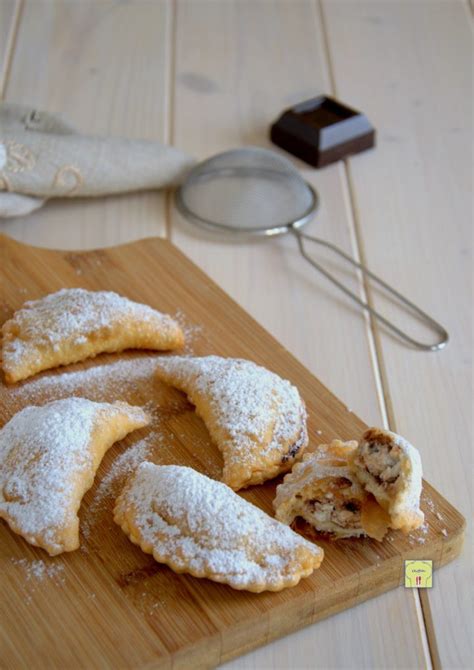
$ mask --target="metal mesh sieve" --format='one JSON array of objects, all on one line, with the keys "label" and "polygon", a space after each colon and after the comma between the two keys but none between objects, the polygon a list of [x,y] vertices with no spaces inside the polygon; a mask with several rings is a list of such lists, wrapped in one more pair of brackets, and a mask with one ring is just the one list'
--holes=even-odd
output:
[{"label": "metal mesh sieve", "polygon": [[178,192],[176,205],[184,215],[202,225],[238,232],[271,235],[288,232],[290,226],[299,227],[308,222],[317,208],[318,198],[314,189],[302,179],[290,161],[271,151],[255,147],[248,147],[225,152],[205,161],[192,170]]},{"label": "metal mesh sieve", "polygon": [[[444,347],[449,339],[447,331],[435,320],[359,262],[330,242],[305,234],[299,229],[310,221],[318,206],[318,194],[299,174],[289,160],[272,151],[256,147],[245,147],[222,153],[199,164],[192,169],[176,193],[176,204],[181,213],[190,221],[204,227],[235,234],[256,235],[275,235],[289,233],[296,237],[301,256],[355,302],[386,326],[391,332],[418,349],[436,351]],[[417,318],[430,326],[440,337],[434,344],[421,343],[399,328],[341,282],[320,263],[310,256],[306,249],[305,242],[315,243],[328,249],[353,266],[392,295],[398,302],[415,314]]]}]

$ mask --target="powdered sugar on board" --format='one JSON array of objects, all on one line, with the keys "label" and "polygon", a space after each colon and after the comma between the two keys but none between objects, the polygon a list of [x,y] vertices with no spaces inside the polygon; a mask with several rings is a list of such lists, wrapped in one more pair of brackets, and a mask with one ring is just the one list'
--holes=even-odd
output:
[{"label": "powdered sugar on board", "polygon": [[429,532],[429,525],[425,522],[424,524],[414,531],[411,532],[408,536],[408,541],[410,545],[417,544],[425,544],[427,536]]},{"label": "powdered sugar on board", "polygon": [[179,466],[159,466],[146,462],[140,465],[133,479],[118,499],[115,511],[115,519],[129,533],[131,523],[138,532],[141,545],[151,546],[156,559],[171,565],[174,569],[228,583],[235,588],[249,588],[253,590],[276,589],[296,583],[300,576],[309,574],[322,560],[322,550],[246,501],[225,485],[198,473],[190,468]]},{"label": "powdered sugar on board", "polygon": [[147,355],[119,359],[111,362],[102,364],[88,362],[86,369],[75,370],[71,371],[67,370],[59,373],[44,373],[24,382],[4,388],[3,399],[6,406],[20,403],[25,405],[37,402],[68,397],[72,395],[80,395],[93,400],[103,400],[107,397],[110,402],[127,398],[130,394],[140,390],[141,395],[150,397],[156,386],[153,376],[156,368],[155,364],[159,357],[158,355]]},{"label": "powdered sugar on board", "polygon": [[33,600],[33,596],[39,587],[46,583],[52,583],[56,589],[65,586],[66,582],[64,564],[57,562],[57,558],[54,562],[47,562],[41,559],[11,558],[11,563],[17,567],[20,571],[20,582],[23,588],[23,602],[30,606]]},{"label": "powdered sugar on board", "polygon": [[51,579],[58,585],[64,584],[64,567],[63,563],[53,562],[48,563],[40,559],[29,560],[25,558],[18,559],[12,558],[12,563],[20,567],[27,581],[43,581],[46,579]]},{"label": "powdered sugar on board", "polygon": [[117,456],[94,492],[92,500],[87,510],[81,530],[84,537],[89,538],[94,528],[101,519],[103,511],[107,511],[105,504],[108,499],[115,499],[123,487],[127,478],[134,473],[140,464],[147,459],[154,450],[162,444],[163,437],[159,432],[151,431],[146,437],[133,444],[125,451]]},{"label": "powdered sugar on board", "polygon": [[191,323],[185,313],[179,310],[172,315],[183,331],[185,339],[185,345],[182,351],[183,354],[192,354],[193,352],[194,345],[205,338],[205,332],[202,325]]}]

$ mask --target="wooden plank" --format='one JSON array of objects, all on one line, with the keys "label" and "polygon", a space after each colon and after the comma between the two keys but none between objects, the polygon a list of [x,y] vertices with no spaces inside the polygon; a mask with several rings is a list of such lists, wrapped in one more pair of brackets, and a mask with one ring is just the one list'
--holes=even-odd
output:
[{"label": "wooden plank", "polygon": [[20,0],[3,0],[0,4],[0,101],[3,95],[11,57],[14,49],[16,32],[20,10]]},{"label": "wooden plank", "polygon": [[[173,142],[202,159],[223,150],[246,144],[270,147],[267,136],[270,123],[284,107],[329,90],[330,86],[317,7],[315,2],[256,2],[178,2],[176,28],[177,36],[173,115]],[[368,423],[382,423],[364,318],[305,263],[296,252],[294,241],[286,239],[237,244],[216,239],[191,228],[173,214],[172,240],[243,306]],[[416,601],[411,593],[400,591],[358,608],[356,620],[352,614],[341,614],[336,621],[327,622],[249,657],[248,667],[277,666],[275,654],[288,653],[297,667],[309,666],[316,657],[320,666],[383,666],[388,658],[398,667],[420,667],[426,663]],[[330,240],[350,252],[352,247],[349,200],[342,167],[338,165],[316,172],[295,161],[296,165],[321,194],[321,208],[316,220],[308,228],[309,232]],[[379,624],[390,619],[392,635],[381,642]],[[357,290],[357,283],[353,274],[343,274],[344,279]],[[341,628],[348,644],[338,644]],[[393,620],[394,610],[400,615]]]},{"label": "wooden plank", "polygon": [[[383,334],[380,339],[380,352],[386,372],[385,394],[390,407],[391,424],[415,443],[422,452],[425,473],[443,493],[449,496],[467,515],[472,508],[470,493],[472,486],[469,467],[472,441],[472,291],[471,278],[472,206],[470,198],[472,169],[467,149],[472,139],[472,86],[470,65],[472,40],[469,28],[469,13],[465,2],[398,3],[324,2],[329,41],[338,96],[366,112],[378,130],[378,150],[350,160],[350,170],[363,246],[370,265],[448,327],[452,342],[443,353],[425,354],[413,351]],[[439,575],[432,590],[422,594],[434,660],[447,668],[469,667],[472,657],[470,593],[471,544],[467,542],[463,557]],[[409,327],[408,319],[397,313],[398,322]]]},{"label": "wooden plank", "polygon": [[[58,112],[85,133],[109,134],[168,141],[168,102],[170,31],[170,8],[166,1],[125,3],[115,0],[54,3],[47,0],[26,0],[8,83],[6,99]],[[165,234],[165,196],[157,191],[99,199],[57,200],[29,216],[3,224],[3,231],[16,238],[38,245],[65,248],[82,248],[108,245],[141,237]]]},{"label": "wooden plank", "polygon": [[[429,527],[426,533],[409,537],[393,531],[382,544],[368,539],[338,542],[319,540],[326,554],[321,568],[294,588],[277,593],[252,594],[233,590],[224,585],[176,574],[144,554],[112,523],[113,496],[103,499],[93,515],[94,488],[82,506],[82,551],[51,558],[13,534],[3,522],[0,527],[3,622],[0,656],[8,667],[143,667],[206,668],[395,587],[403,581],[403,560],[415,556],[431,559],[438,568],[458,553],[463,533],[463,518],[425,482],[423,505]],[[188,323],[201,328],[203,336],[187,345],[195,353],[250,358],[296,383],[308,405],[308,433],[313,444],[321,443],[320,429],[345,439],[359,434],[366,426],[261,327],[169,242],[155,238],[99,252],[74,253],[49,251],[22,246],[3,236],[0,241],[1,322],[27,298],[34,298],[62,287],[81,285],[93,289],[111,289],[166,312],[174,312],[179,305]],[[50,372],[9,388],[0,383],[0,420],[2,424],[21,407],[74,393],[108,401],[120,398],[136,404],[153,404],[159,417],[151,428],[127,439],[129,452],[139,439],[154,451],[146,457],[157,462],[190,465],[207,474],[220,476],[221,458],[202,423],[183,396],[154,379],[152,358],[134,355],[135,369],[148,360],[148,365],[138,384],[131,373],[125,386],[123,377],[97,373],[97,363],[130,360],[130,355],[124,354],[75,365],[73,371],[90,370],[96,382],[86,375],[71,377],[71,369]],[[245,490],[244,497],[270,513],[275,490],[275,481]],[[125,451],[123,445],[115,445],[104,460],[98,480],[109,472],[114,458]],[[425,501],[432,499],[445,518],[446,534]],[[43,579],[35,581],[38,565],[39,560]],[[390,647],[384,639],[385,655]]]}]

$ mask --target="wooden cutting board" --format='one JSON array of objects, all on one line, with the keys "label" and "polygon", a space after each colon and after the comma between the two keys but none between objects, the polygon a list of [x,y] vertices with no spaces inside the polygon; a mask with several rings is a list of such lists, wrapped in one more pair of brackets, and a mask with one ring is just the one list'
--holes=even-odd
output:
[{"label": "wooden cutting board", "polygon": [[[250,594],[205,580],[175,574],[132,545],[112,519],[113,500],[127,473],[140,460],[185,464],[218,479],[223,460],[185,397],[153,379],[153,355],[136,353],[101,357],[86,363],[43,374],[10,388],[0,381],[0,426],[22,407],[74,394],[101,400],[121,399],[155,408],[155,424],[149,429],[137,432],[108,452],[99,470],[94,487],[86,494],[81,510],[81,550],[53,558],[30,546],[0,521],[1,599],[0,659],[3,668],[210,668],[265,643],[402,584],[404,559],[432,559],[436,568],[448,563],[461,552],[465,519],[425,481],[422,502],[427,527],[408,536],[392,531],[382,544],[371,540],[320,541],[326,553],[322,567],[296,587],[277,593]],[[357,438],[366,426],[274,339],[169,242],[153,238],[115,248],[80,253],[44,250],[25,246],[0,235],[0,325],[27,299],[35,299],[66,286],[113,290],[181,318],[188,336],[187,352],[249,358],[296,383],[308,407],[310,443],[316,444],[336,438]],[[241,493],[270,514],[276,481]]]}]

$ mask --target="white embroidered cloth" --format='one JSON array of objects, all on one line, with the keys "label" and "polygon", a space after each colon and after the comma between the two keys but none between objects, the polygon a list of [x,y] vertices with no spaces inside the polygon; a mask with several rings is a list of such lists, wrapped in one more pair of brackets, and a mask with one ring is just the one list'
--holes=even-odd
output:
[{"label": "white embroidered cloth", "polygon": [[155,189],[178,184],[194,162],[190,156],[174,148],[154,141],[83,135],[56,115],[13,103],[1,103],[0,108],[0,216],[16,216],[26,214],[41,206],[46,199],[54,197],[89,197],[141,190]]}]

